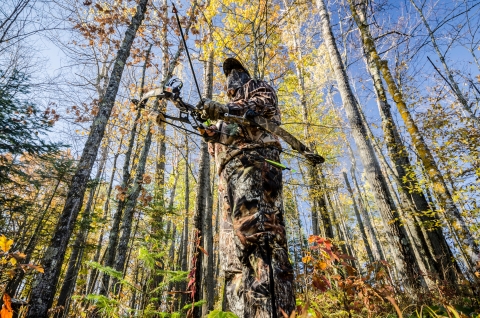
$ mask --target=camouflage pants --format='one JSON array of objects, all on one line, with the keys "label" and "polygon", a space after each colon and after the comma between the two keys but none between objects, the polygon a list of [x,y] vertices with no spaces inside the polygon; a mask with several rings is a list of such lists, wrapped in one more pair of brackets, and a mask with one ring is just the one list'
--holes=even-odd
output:
[{"label": "camouflage pants", "polygon": [[241,318],[267,318],[274,317],[273,309],[276,311],[276,317],[284,317],[282,311],[289,316],[295,308],[293,269],[288,257],[287,245],[283,215],[282,190],[282,174],[281,170],[270,165],[258,158],[258,154],[275,161],[279,161],[279,150],[272,148],[262,148],[248,151],[234,158],[227,163],[221,175],[223,185],[220,189],[223,200],[223,208],[222,227],[220,237],[220,251],[222,267],[225,274],[225,287],[228,309]]}]

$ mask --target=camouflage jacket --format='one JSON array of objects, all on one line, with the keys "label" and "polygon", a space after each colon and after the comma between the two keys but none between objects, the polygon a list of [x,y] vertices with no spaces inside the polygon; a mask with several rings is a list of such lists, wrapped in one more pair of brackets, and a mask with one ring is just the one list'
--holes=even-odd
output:
[{"label": "camouflage jacket", "polygon": [[[210,141],[209,148],[209,152],[215,159],[219,175],[227,162],[245,149],[251,149],[263,147],[275,147],[281,149],[281,145],[279,141],[278,137],[256,127],[240,125],[236,123],[231,123],[224,121],[217,121],[216,126],[219,133]],[[276,94],[273,88],[264,81],[256,80],[249,80],[243,87],[239,88],[228,105],[230,115],[243,116],[247,110],[252,110],[261,116],[280,124],[281,117]]]}]

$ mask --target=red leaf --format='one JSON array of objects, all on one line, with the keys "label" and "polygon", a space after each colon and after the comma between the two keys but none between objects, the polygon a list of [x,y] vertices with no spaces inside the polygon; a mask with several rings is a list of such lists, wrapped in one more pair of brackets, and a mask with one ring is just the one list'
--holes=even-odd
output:
[{"label": "red leaf", "polygon": [[355,260],[356,258],[352,256],[345,254],[339,254],[339,256],[338,254],[339,258],[347,260]]},{"label": "red leaf", "polygon": [[312,282],[313,286],[323,292],[327,291],[331,286],[329,281],[327,280],[325,276],[321,275],[322,276],[314,276]]}]

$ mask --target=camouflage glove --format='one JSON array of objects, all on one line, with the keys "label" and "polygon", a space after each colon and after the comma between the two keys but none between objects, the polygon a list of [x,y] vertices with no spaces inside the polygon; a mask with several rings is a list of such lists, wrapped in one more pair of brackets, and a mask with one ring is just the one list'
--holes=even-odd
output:
[{"label": "camouflage glove", "polygon": [[229,110],[227,106],[223,104],[207,99],[205,99],[204,102],[202,113],[202,117],[206,119],[215,120],[221,118],[224,114],[229,112]]},{"label": "camouflage glove", "polygon": [[211,125],[207,127],[202,131],[200,131],[203,139],[207,142],[213,142],[217,140],[219,136],[219,132],[216,126],[215,125]]}]

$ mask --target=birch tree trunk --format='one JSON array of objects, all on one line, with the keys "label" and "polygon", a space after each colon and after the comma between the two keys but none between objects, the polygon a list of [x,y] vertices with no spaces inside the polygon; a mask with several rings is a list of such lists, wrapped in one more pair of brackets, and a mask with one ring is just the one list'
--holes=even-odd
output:
[{"label": "birch tree trunk", "polygon": [[376,67],[380,70],[382,75],[386,82],[390,93],[396,105],[410,135],[413,143],[429,177],[433,185],[433,189],[440,205],[440,213],[445,213],[445,219],[450,219],[453,223],[454,228],[458,228],[462,235],[463,244],[460,248],[467,247],[471,249],[471,257],[470,261],[473,266],[474,260],[480,253],[480,249],[469,229],[463,217],[454,202],[450,192],[430,150],[424,140],[413,118],[408,109],[401,91],[396,84],[388,66],[388,61],[382,61],[377,51],[366,21],[359,16],[355,7],[351,5],[352,14],[361,32],[362,42],[365,50]]},{"label": "birch tree trunk", "polygon": [[352,188],[351,188],[346,172],[343,172],[343,178],[344,176],[346,186],[352,200],[353,204],[354,210],[360,230],[367,254],[368,257],[370,262],[374,262],[375,258],[373,257],[373,253],[369,243],[368,240],[365,228],[364,223],[360,215],[360,213],[356,203]]},{"label": "birch tree trunk", "polygon": [[[416,225],[420,230],[419,236],[421,236],[422,248],[430,254],[429,262],[433,262],[434,269],[442,278],[455,284],[457,275],[461,274],[456,271],[456,266],[452,266],[453,255],[446,241],[441,229],[434,225],[441,222],[436,215],[431,215],[430,207],[424,194],[419,189],[418,181],[414,173],[406,173],[414,170],[407,152],[399,133],[391,112],[386,93],[381,77],[380,70],[372,54],[367,51],[364,37],[372,38],[368,27],[363,27],[367,23],[366,18],[365,7],[363,3],[353,6],[352,0],[348,0],[351,4],[351,10],[356,10],[353,14],[356,23],[362,25],[362,41],[368,69],[372,77],[378,104],[380,114],[382,118],[382,125],[389,155],[393,162],[396,173],[393,173],[400,187],[400,194],[403,203],[409,203]],[[435,226],[435,228],[426,230],[424,228],[425,225]],[[424,224],[421,228],[419,224]]]},{"label": "birch tree trunk", "polygon": [[135,13],[126,31],[125,36],[116,57],[115,62],[104,97],[99,104],[99,110],[93,121],[89,136],[87,140],[75,174],[72,180],[70,189],[67,196],[64,208],[58,222],[52,239],[42,262],[44,273],[38,276],[31,294],[29,310],[27,316],[29,318],[36,318],[47,317],[47,313],[53,302],[55,291],[69,239],[72,234],[76,219],[82,206],[87,183],[103,137],[105,132],[106,126],[112,110],[120,84],[121,77],[137,31],[144,18],[148,0],[140,0]]},{"label": "birch tree trunk", "polygon": [[358,197],[358,201],[362,215],[363,219],[365,220],[371,241],[374,242],[372,249],[377,260],[387,260],[384,251],[383,253],[383,248],[379,240],[379,235],[375,229],[370,215],[365,204],[364,205],[363,199],[357,179],[355,174],[355,170],[353,168],[351,171],[352,180],[353,180]]},{"label": "birch tree trunk", "polygon": [[353,138],[357,146],[366,174],[368,181],[373,189],[377,206],[381,212],[384,223],[389,230],[390,234],[395,241],[394,244],[393,254],[397,264],[398,264],[399,276],[407,278],[407,285],[415,285],[415,277],[418,272],[418,267],[414,256],[409,238],[405,229],[400,222],[400,216],[394,204],[388,189],[372,146],[367,137],[367,133],[365,125],[359,113],[359,106],[355,99],[348,82],[348,78],[335,42],[324,0],[317,0],[316,3],[320,13],[322,32],[335,75],[345,111],[349,120]]}]

